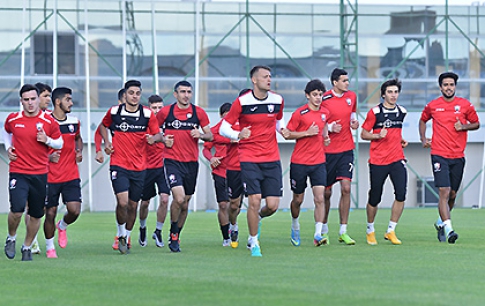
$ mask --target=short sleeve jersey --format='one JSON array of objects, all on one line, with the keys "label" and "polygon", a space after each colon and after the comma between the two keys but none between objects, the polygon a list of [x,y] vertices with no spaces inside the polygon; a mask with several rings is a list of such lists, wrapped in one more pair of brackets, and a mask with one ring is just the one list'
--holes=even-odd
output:
[{"label": "short sleeve jersey", "polygon": [[317,111],[311,110],[307,103],[297,109],[292,115],[290,120],[287,125],[287,127],[290,131],[301,132],[308,130],[313,123],[319,127],[319,133],[316,135],[308,137],[304,137],[297,139],[291,158],[291,163],[305,165],[313,165],[320,164],[325,162],[325,150],[323,132],[329,113],[325,108],[321,107]]},{"label": "short sleeve jersey", "polygon": [[158,123],[166,135],[173,135],[174,140],[172,148],[165,148],[165,158],[181,162],[194,162],[198,160],[199,153],[198,140],[193,138],[190,134],[191,130],[195,128],[208,126],[210,123],[207,113],[202,108],[192,104],[191,103],[187,109],[181,109],[175,102],[174,104],[163,107],[157,114]]},{"label": "short sleeve jersey", "polygon": [[125,103],[110,108],[103,118],[102,122],[105,127],[109,127],[113,131],[112,143],[114,151],[111,155],[110,165],[117,166],[127,170],[136,171],[141,171],[146,169],[146,158],[147,144],[146,134],[153,135],[159,133],[159,129],[156,118],[153,112],[147,107],[139,105],[138,109],[134,112],[127,111]]},{"label": "short sleeve jersey", "polygon": [[426,105],[421,115],[421,120],[426,122],[432,119],[432,128],[433,132],[432,137],[431,154],[447,158],[459,158],[464,157],[464,152],[467,141],[467,131],[456,131],[454,126],[458,118],[462,124],[473,123],[480,122],[474,106],[467,100],[460,97],[456,97],[450,102],[445,101],[443,97],[439,97]]},{"label": "short sleeve jersey", "polygon": [[339,134],[330,132],[329,136],[331,140],[330,144],[325,149],[327,153],[340,153],[354,149],[355,147],[354,141],[350,125],[351,114],[356,112],[356,94],[351,91],[345,91],[341,97],[337,96],[331,89],[323,95],[322,107],[325,107],[329,112],[328,124],[336,121],[343,126]]},{"label": "short sleeve jersey", "polygon": [[[54,119],[58,122],[64,143],[62,148],[60,151],[60,157],[58,163],[49,163],[48,183],[61,183],[71,181],[80,178],[78,167],[76,160],[76,139],[80,134],[80,121],[74,116],[67,114],[66,120],[57,120],[54,116]],[[50,150],[53,152],[57,150]]]},{"label": "short sleeve jersey", "polygon": [[393,109],[385,109],[382,103],[370,109],[362,126],[364,130],[374,133],[379,133],[384,126],[387,130],[387,135],[381,139],[372,140],[370,146],[370,154],[369,163],[376,165],[388,165],[397,161],[405,159],[401,142],[402,140],[402,128],[404,119],[407,113],[406,109],[403,107],[398,105]]},{"label": "short sleeve jersey", "polygon": [[164,158],[164,153],[165,147],[163,143],[162,142],[158,142],[151,145],[147,143],[147,169],[155,169],[162,168],[164,164],[163,160]]},{"label": "short sleeve jersey", "polygon": [[251,133],[250,137],[239,141],[239,154],[240,162],[250,162],[254,163],[273,162],[280,160],[279,150],[276,135],[276,121],[282,119],[283,115],[284,101],[281,96],[271,91],[268,92],[268,96],[263,100],[258,100],[251,90],[235,100],[229,112],[224,118],[229,124],[233,125],[238,121],[241,130],[246,127],[250,127]]},{"label": "short sleeve jersey", "polygon": [[60,129],[58,124],[51,116],[46,113],[41,111],[36,117],[29,117],[25,116],[24,112],[18,112],[9,114],[5,121],[4,127],[6,132],[13,135],[12,144],[17,155],[17,159],[9,163],[9,172],[14,173],[27,174],[31,175],[48,174],[49,156],[50,148],[43,143],[37,141],[37,134],[38,130],[43,129],[48,137],[53,139],[57,139],[61,137]]},{"label": "short sleeve jersey", "polygon": [[[226,148],[227,152],[226,162],[227,168],[227,170],[235,171],[239,171],[241,170],[240,166],[239,157],[239,142],[230,142],[227,146]],[[236,123],[232,125],[232,129],[236,131],[240,131],[240,129],[239,122],[236,122]]]}]

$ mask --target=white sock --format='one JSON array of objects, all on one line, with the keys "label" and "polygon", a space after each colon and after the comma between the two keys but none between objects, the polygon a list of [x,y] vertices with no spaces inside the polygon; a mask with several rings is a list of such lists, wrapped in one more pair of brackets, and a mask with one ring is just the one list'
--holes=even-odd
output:
[{"label": "white sock", "polygon": [[54,240],[54,236],[53,238],[47,239],[46,240],[46,249],[47,251],[53,249],[55,249]]},{"label": "white sock", "polygon": [[292,229],[295,230],[300,230],[299,218],[298,217],[296,218],[292,218]]},{"label": "white sock", "polygon": [[440,216],[439,216],[436,222],[437,225],[442,225],[443,223],[443,222]]},{"label": "white sock", "polygon": [[68,225],[64,220],[64,218],[62,218],[59,223],[59,229],[64,230],[66,230],[68,226]]},{"label": "white sock", "polygon": [[140,228],[146,228],[146,223],[147,219],[141,219],[139,220],[140,224]]},{"label": "white sock", "polygon": [[390,231],[395,231],[395,230],[397,223],[397,222],[390,221],[388,226],[387,233],[392,232]]},{"label": "white sock", "polygon": [[16,235],[17,237],[16,233],[14,236],[10,236],[8,233],[7,238],[8,240],[15,241],[16,239]]},{"label": "white sock", "polygon": [[21,250],[26,250],[31,249],[31,244],[30,246],[26,246],[23,244],[21,248]]},{"label": "white sock", "polygon": [[252,247],[257,244],[258,244],[258,241],[257,236],[249,236],[248,243],[250,246],[251,247]]},{"label": "white sock", "polygon": [[164,223],[162,222],[158,222],[157,220],[156,225],[156,229],[161,231],[163,227]]},{"label": "white sock", "polygon": [[125,237],[126,235],[126,223],[122,224],[118,224],[118,232],[117,236],[120,237]]},{"label": "white sock", "polygon": [[126,230],[126,239],[128,243],[129,237],[130,239],[131,233],[133,231],[128,230]]},{"label": "white sock", "polygon": [[375,231],[374,226],[374,222],[370,223],[367,223],[367,228],[366,233],[369,234]]},{"label": "white sock", "polygon": [[445,233],[447,237],[448,235],[451,231],[453,231],[452,225],[451,224],[451,220],[449,219],[444,221],[443,222],[444,227],[445,229]]},{"label": "white sock", "polygon": [[323,223],[321,222],[316,222],[315,225],[315,231],[314,236],[321,235]]},{"label": "white sock", "polygon": [[329,228],[328,230],[328,225],[327,223],[323,223],[322,228],[322,234],[328,234]]},{"label": "white sock", "polygon": [[339,235],[341,235],[347,232],[347,224],[340,224],[340,228]]}]

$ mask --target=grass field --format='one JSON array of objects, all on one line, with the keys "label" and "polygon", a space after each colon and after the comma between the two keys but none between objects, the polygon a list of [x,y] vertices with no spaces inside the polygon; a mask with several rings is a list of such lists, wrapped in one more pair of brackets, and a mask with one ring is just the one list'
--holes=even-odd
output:
[{"label": "grass field", "polygon": [[[330,217],[330,245],[317,248],[313,246],[313,211],[304,211],[300,217],[302,240],[301,247],[293,247],[289,241],[290,216],[288,211],[281,211],[263,221],[261,240],[263,258],[252,258],[244,246],[247,238],[246,214],[242,213],[239,220],[241,236],[240,246],[236,249],[223,248],[216,213],[199,212],[190,213],[181,237],[182,253],[172,254],[167,247],[157,248],[151,238],[147,247],[142,248],[137,244],[138,231],[134,231],[132,253],[126,256],[112,250],[111,245],[115,230],[114,213],[85,213],[68,230],[69,244],[65,250],[57,247],[58,259],[47,259],[44,254],[34,256],[33,262],[21,262],[20,245],[24,235],[24,225],[20,225],[16,259],[10,261],[3,255],[0,261],[0,305],[321,305],[483,305],[485,301],[485,290],[483,281],[485,274],[484,210],[458,209],[452,212],[453,224],[460,237],[455,245],[438,242],[432,225],[437,214],[436,209],[406,209],[395,233],[404,243],[400,246],[393,246],[382,238],[388,222],[390,211],[386,209],[379,210],[375,225],[379,246],[368,246],[365,241],[365,210],[353,210],[350,216],[349,233],[358,243],[354,246],[345,246],[337,242],[338,212],[332,209]],[[0,228],[5,238],[7,216],[0,214]],[[150,213],[148,224],[150,234],[155,225],[155,213]],[[164,226],[163,238],[167,237],[168,226]],[[39,238],[42,248],[45,252],[44,239]]]}]

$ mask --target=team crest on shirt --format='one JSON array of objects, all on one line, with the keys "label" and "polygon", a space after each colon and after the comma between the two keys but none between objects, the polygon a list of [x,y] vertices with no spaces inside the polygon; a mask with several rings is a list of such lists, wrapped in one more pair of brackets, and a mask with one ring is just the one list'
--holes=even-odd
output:
[{"label": "team crest on shirt", "polygon": [[326,121],[326,117],[325,114],[322,114],[321,117],[322,121]]},{"label": "team crest on shirt", "polygon": [[170,184],[171,185],[177,182],[176,177],[174,174],[170,174],[169,176],[169,180]]},{"label": "team crest on shirt", "polygon": [[12,190],[16,188],[16,181],[17,183],[16,179],[12,179],[9,184],[9,189]]},{"label": "team crest on shirt", "polygon": [[267,106],[269,112],[272,113],[273,113],[275,108],[273,104],[271,104]]},{"label": "team crest on shirt", "polygon": [[39,131],[41,131],[43,127],[43,123],[39,122],[37,122],[36,125],[36,129]]},{"label": "team crest on shirt", "polygon": [[111,176],[111,180],[116,180],[117,178],[117,171],[112,171]]},{"label": "team crest on shirt", "polygon": [[350,106],[352,102],[350,98],[347,98],[346,101],[349,106]]},{"label": "team crest on shirt", "polygon": [[455,105],[454,107],[455,113],[460,113],[460,106],[459,105]]},{"label": "team crest on shirt", "polygon": [[68,128],[70,132],[70,133],[74,133],[74,125],[70,124],[68,127]]},{"label": "team crest on shirt", "polygon": [[187,120],[188,119],[192,118],[192,113],[187,113],[186,118],[187,116]]},{"label": "team crest on shirt", "polygon": [[433,164],[434,172],[439,172],[441,171],[441,167],[440,163],[435,163]]}]

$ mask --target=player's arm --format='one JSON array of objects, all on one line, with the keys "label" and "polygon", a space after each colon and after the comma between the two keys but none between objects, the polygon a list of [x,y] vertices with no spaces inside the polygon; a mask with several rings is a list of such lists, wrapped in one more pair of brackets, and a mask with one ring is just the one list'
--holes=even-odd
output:
[{"label": "player's arm", "polygon": [[83,156],[82,154],[83,150],[83,141],[82,137],[80,133],[78,133],[75,137],[76,162],[78,163],[82,162]]},{"label": "player's arm", "polygon": [[213,139],[213,135],[210,129],[210,126],[208,125],[203,127],[202,126],[203,134],[200,134],[199,139],[200,139],[206,142],[208,141],[212,141]]},{"label": "player's arm", "polygon": [[378,140],[384,138],[387,134],[387,130],[384,126],[380,131],[379,133],[374,133],[363,128],[362,127],[361,135],[361,139],[370,141],[374,140]]},{"label": "player's arm", "polygon": [[[37,141],[43,143],[53,149],[58,150],[62,149],[63,145],[63,139],[61,134],[60,133],[60,129],[56,122],[50,129],[52,137],[48,136],[43,128],[40,128],[37,132]],[[54,129],[54,132],[51,130]]]},{"label": "player's arm", "polygon": [[283,135],[283,131],[286,127],[286,124],[283,116],[281,119],[276,121],[276,131],[282,135]]},{"label": "player's arm", "polygon": [[100,129],[98,125],[98,128],[96,130],[94,135],[95,151],[97,153],[101,151],[101,144],[103,139],[100,133]]},{"label": "player's arm", "polygon": [[12,134],[3,129],[3,137],[4,143],[8,156],[9,160],[11,160],[12,161],[17,159],[17,156],[15,152],[15,149],[12,144],[13,136]]},{"label": "player's arm", "polygon": [[426,122],[422,119],[420,119],[419,122],[419,130],[420,140],[424,148],[430,148],[431,146],[431,139],[427,138],[426,137],[426,131],[427,127],[426,126]]}]

